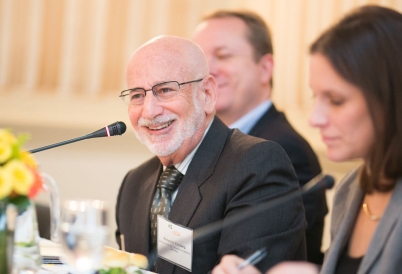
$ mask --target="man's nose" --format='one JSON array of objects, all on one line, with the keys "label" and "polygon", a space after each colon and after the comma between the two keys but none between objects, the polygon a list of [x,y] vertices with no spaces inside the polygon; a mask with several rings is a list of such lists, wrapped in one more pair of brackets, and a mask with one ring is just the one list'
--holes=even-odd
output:
[{"label": "man's nose", "polygon": [[162,107],[160,102],[154,95],[152,91],[148,91],[145,96],[142,108],[142,117],[146,118],[147,119],[152,119],[159,115],[163,114],[163,107]]}]

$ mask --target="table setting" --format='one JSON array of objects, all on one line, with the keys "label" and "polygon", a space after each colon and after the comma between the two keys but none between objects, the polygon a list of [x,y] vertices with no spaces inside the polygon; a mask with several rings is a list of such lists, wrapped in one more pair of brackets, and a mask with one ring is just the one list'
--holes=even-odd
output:
[{"label": "table setting", "polygon": [[[143,255],[130,253],[115,249],[108,246],[103,246],[103,252],[104,252],[100,266],[96,269],[96,273],[103,274],[115,274],[119,273],[136,274],[149,274],[154,273],[143,269],[147,268],[148,262],[147,258]],[[73,267],[64,263],[63,255],[64,257],[63,249],[60,244],[55,243],[49,240],[41,238],[40,243],[40,248],[43,262],[40,269],[37,272],[37,274],[45,274],[54,273],[61,274],[76,273]]]}]

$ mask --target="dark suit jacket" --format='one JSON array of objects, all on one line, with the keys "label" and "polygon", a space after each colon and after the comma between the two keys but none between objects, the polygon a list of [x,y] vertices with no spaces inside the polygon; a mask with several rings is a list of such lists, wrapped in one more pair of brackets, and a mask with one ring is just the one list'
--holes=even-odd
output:
[{"label": "dark suit jacket", "polygon": [[[250,135],[273,141],[281,145],[288,155],[296,172],[301,187],[321,172],[320,165],[316,156],[312,149],[305,139],[297,133],[288,121],[283,113],[278,111],[273,104],[269,109],[261,118],[251,130],[249,134]],[[308,261],[318,264],[322,264],[323,259],[323,255],[321,251],[322,238],[324,223],[324,218],[328,211],[324,189],[314,193],[303,195],[303,200],[308,226],[306,233],[307,255]]]},{"label": "dark suit jacket", "polygon": [[[358,274],[369,273],[381,273],[394,274],[401,273],[402,269],[402,200],[402,178],[399,178],[394,189],[390,200],[379,222],[365,255],[362,260],[357,272]],[[333,209],[331,217],[331,245],[325,256],[325,260],[320,273],[330,274],[335,273],[338,262],[341,255],[347,246],[356,223],[356,219],[361,209],[365,193],[361,190],[359,182],[359,167],[347,174],[343,180],[338,184],[335,196],[333,202]]]},{"label": "dark suit jacket", "polygon": [[[230,130],[216,117],[192,160],[180,186],[169,216],[172,222],[195,229],[242,212],[253,206],[288,192],[299,188],[297,179],[290,161],[283,149],[275,143],[246,135],[237,130]],[[306,225],[302,200],[299,198],[229,227],[225,227],[218,233],[205,237],[193,244],[193,252],[192,273],[206,273],[211,270],[224,254],[235,254],[244,257],[262,247],[268,247],[268,256],[256,266],[263,271],[283,260],[301,260],[306,259],[304,230]],[[120,234],[124,234],[126,251],[148,255],[150,251],[149,230],[149,213],[158,178],[162,170],[162,166],[158,158],[154,157],[137,168],[130,171],[124,179],[119,192],[116,209],[117,228],[116,239],[120,245]],[[156,266],[161,273],[188,273],[187,271],[159,258]]]}]

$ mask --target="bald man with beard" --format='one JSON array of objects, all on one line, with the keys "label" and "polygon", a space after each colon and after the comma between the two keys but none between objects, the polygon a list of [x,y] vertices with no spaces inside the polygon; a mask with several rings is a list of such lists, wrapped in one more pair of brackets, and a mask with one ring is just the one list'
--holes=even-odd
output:
[{"label": "bald man with beard", "polygon": [[[193,42],[187,39],[171,36],[160,36],[147,42],[132,54],[127,69],[127,89],[120,95],[128,106],[128,115],[137,138],[150,149],[156,156],[128,172],[123,181],[119,191],[116,208],[117,231],[116,240],[120,246],[123,237],[126,251],[149,255],[157,252],[161,247],[155,244],[155,238],[152,234],[154,201],[160,188],[157,183],[164,169],[173,168],[182,174],[181,184],[172,192],[169,213],[165,216],[171,225],[193,230],[220,220],[225,220],[273,198],[298,189],[299,184],[290,160],[282,148],[275,143],[246,135],[235,129],[230,129],[215,116],[216,93],[217,87],[214,77],[210,75],[206,59],[201,49]],[[150,263],[150,269],[161,273],[193,273],[209,273],[225,254],[235,254],[243,258],[261,247],[267,247],[268,255],[256,266],[263,271],[283,260],[306,260],[305,233],[306,224],[301,196],[290,202],[231,226],[225,227],[220,231],[194,242],[190,254],[192,265],[188,268],[160,257]],[[159,216],[158,229],[162,229]],[[157,239],[158,245],[162,239]]]}]

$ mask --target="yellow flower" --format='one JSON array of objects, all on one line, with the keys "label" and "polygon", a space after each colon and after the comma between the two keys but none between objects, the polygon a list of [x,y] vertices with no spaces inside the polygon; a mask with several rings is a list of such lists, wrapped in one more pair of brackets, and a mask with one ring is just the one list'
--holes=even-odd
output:
[{"label": "yellow flower", "polygon": [[31,171],[22,161],[16,160],[11,160],[13,161],[9,161],[6,165],[4,165],[3,171],[9,174],[7,175],[12,177],[11,178],[12,184],[13,186],[13,190],[18,194],[23,195],[27,195],[29,192],[31,187],[34,182],[34,176]]},{"label": "yellow flower", "polygon": [[4,129],[0,129],[0,141],[2,141],[9,144],[13,144],[17,142],[17,140],[12,133],[8,130]]},{"label": "yellow flower", "polygon": [[0,167],[0,200],[6,197],[11,193],[12,189],[12,180],[8,173],[3,171],[3,168]]},{"label": "yellow flower", "polygon": [[12,147],[9,143],[5,142],[0,139],[0,164],[2,164],[9,160],[12,154]]},{"label": "yellow flower", "polygon": [[31,154],[26,151],[21,151],[20,153],[20,157],[23,162],[32,168],[37,168],[37,164],[35,160]]},{"label": "yellow flower", "polygon": [[12,133],[8,130],[4,129],[0,129],[0,164],[3,164],[11,158],[13,154],[13,146],[17,144],[17,140]]}]

